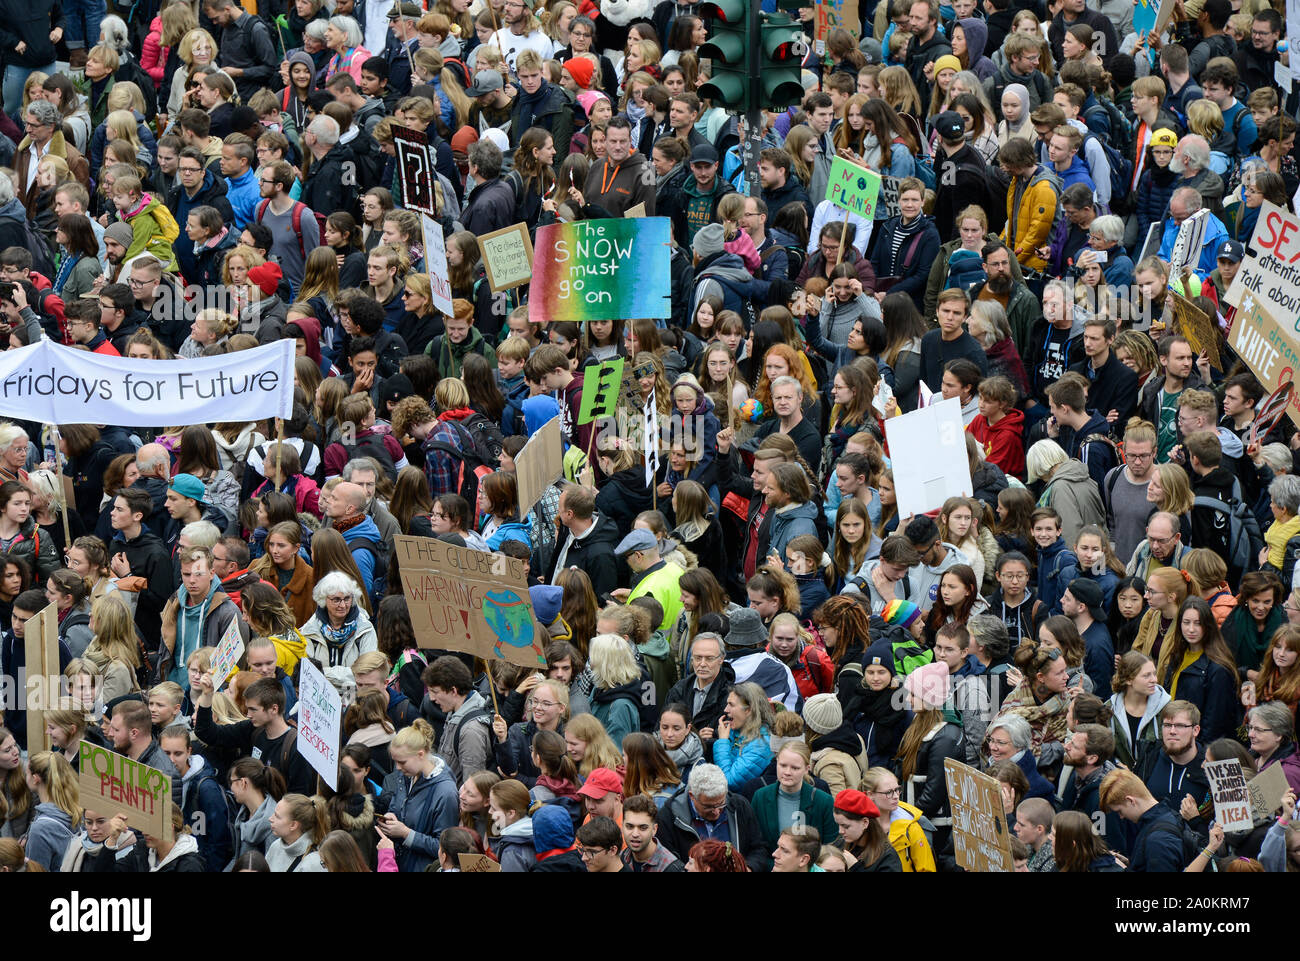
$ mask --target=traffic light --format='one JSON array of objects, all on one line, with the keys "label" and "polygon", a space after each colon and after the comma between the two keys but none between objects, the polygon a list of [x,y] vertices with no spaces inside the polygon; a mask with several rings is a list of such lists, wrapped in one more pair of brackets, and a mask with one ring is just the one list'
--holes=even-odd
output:
[{"label": "traffic light", "polygon": [[710,60],[712,64],[710,79],[699,88],[699,96],[736,112],[747,113],[758,106],[754,101],[754,88],[750,81],[752,75],[750,60],[753,44],[750,34],[751,16],[745,0],[709,0],[701,5],[701,14],[707,23],[712,23],[712,32],[708,39],[699,49],[699,56]]},{"label": "traffic light", "polygon": [[802,26],[785,13],[764,14],[761,29],[761,107],[774,110],[782,109],[799,104],[805,93],[801,80],[802,64],[808,48]]}]

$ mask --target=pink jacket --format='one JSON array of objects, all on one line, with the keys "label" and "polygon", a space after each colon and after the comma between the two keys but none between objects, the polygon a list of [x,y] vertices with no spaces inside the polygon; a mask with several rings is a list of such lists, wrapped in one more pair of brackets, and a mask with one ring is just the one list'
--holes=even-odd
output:
[{"label": "pink jacket", "polygon": [[752,274],[757,275],[761,268],[761,259],[752,240],[745,231],[740,230],[732,240],[724,242],[724,250],[740,256],[746,268]]},{"label": "pink jacket", "polygon": [[377,851],[377,873],[398,873],[398,868],[393,849],[382,848]]},{"label": "pink jacket", "polygon": [[140,64],[153,81],[155,87],[159,86],[164,74],[165,66],[169,52],[169,48],[161,46],[160,42],[162,26],[160,16],[156,16],[151,23],[150,29],[143,43],[140,60]]},{"label": "pink jacket", "polygon": [[[318,518],[322,516],[319,504],[319,489],[314,481],[302,474],[297,474],[294,494],[295,498],[295,510],[300,513],[304,512],[312,514]],[[255,491],[253,496],[258,496],[270,490],[271,482],[266,479]]]}]

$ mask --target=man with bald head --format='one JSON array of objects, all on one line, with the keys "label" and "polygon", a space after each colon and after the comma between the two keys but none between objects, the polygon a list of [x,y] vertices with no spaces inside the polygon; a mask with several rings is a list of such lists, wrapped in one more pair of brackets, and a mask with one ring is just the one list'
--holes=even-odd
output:
[{"label": "man with bald head", "polygon": [[1127,574],[1149,580],[1151,572],[1160,567],[1180,567],[1185,555],[1189,550],[1181,540],[1181,522],[1177,515],[1162,511],[1153,514],[1147,522],[1145,539],[1138,545],[1127,567]]},{"label": "man with bald head", "polygon": [[171,458],[166,448],[156,443],[141,445],[136,454],[136,466],[141,476],[132,486],[145,490],[150,496],[153,506],[152,512],[146,522],[146,527],[165,541],[169,517],[166,507],[167,493],[170,481]]},{"label": "man with bald head", "polygon": [[362,576],[364,590],[371,595],[382,593],[389,549],[375,523],[366,513],[369,498],[365,490],[358,484],[345,481],[335,487],[327,509],[330,525],[342,535]]}]

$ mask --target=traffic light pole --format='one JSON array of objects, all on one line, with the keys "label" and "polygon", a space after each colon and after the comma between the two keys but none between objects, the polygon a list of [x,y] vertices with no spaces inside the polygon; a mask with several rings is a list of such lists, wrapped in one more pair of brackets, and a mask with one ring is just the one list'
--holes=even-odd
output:
[{"label": "traffic light pole", "polygon": [[762,20],[761,3],[756,0],[751,1],[748,11],[749,26],[748,33],[750,50],[747,62],[749,69],[748,83],[752,94],[750,101],[753,105],[744,115],[744,128],[741,139],[741,154],[746,196],[760,197],[761,189],[758,168],[758,155],[761,149],[762,113],[761,97],[762,85],[762,50],[761,26]]}]

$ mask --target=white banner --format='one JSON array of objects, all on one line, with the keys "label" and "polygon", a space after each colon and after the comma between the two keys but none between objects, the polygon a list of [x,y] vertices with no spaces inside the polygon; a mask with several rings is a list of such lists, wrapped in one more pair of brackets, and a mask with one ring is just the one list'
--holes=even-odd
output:
[{"label": "white banner", "polygon": [[219,422],[239,422],[292,416],[295,346],[292,340],[215,357],[168,361],[118,358],[82,351],[43,340],[39,343],[0,353],[0,415],[55,424],[85,423],[124,426],[181,426]]},{"label": "white banner", "polygon": [[885,424],[894,475],[898,514],[902,517],[917,515],[940,508],[949,497],[971,495],[973,489],[966,450],[960,400],[955,398],[937,400],[923,408],[888,419]]},{"label": "white banner", "polygon": [[427,215],[422,215],[422,228],[424,240],[424,260],[431,287],[432,305],[446,316],[450,316],[454,313],[444,239],[441,226]]},{"label": "white banner", "polygon": [[300,663],[297,740],[296,748],[333,790],[337,790],[337,779],[340,755],[340,734],[343,709],[340,695],[312,662],[304,658]]},{"label": "white banner", "polygon": [[645,475],[647,487],[653,488],[655,484],[655,476],[660,465],[659,456],[659,439],[656,392],[653,387],[643,409],[643,454],[645,462]]}]

